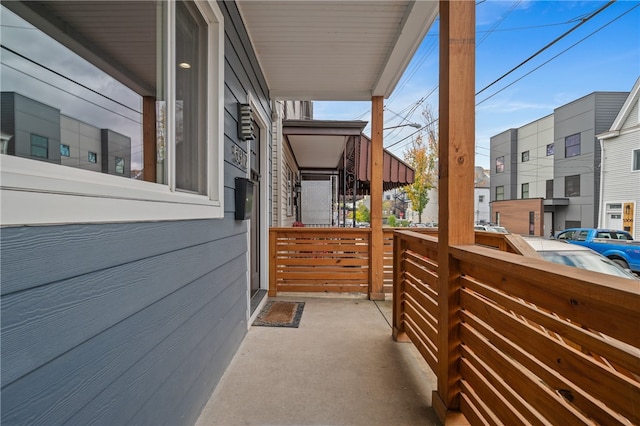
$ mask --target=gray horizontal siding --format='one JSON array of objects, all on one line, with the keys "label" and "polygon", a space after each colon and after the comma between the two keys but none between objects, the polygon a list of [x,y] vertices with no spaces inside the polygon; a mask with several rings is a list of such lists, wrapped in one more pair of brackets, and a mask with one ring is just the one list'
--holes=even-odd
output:
[{"label": "gray horizontal siding", "polygon": [[235,4],[221,1],[220,7],[225,16],[224,171],[225,219],[140,223],[96,224],[5,228],[0,231],[2,254],[0,259],[2,356],[1,368],[1,424],[128,424],[193,424],[245,336],[247,328],[247,222],[234,220],[235,177],[246,176],[246,171],[232,161],[231,150],[234,143],[246,150],[246,144],[237,138],[237,102],[245,103],[248,91],[252,93],[263,115],[271,117],[268,90]]}]

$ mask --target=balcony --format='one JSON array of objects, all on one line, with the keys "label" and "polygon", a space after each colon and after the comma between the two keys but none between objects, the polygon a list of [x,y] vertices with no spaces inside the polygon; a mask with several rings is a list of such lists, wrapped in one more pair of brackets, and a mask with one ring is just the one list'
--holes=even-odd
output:
[{"label": "balcony", "polygon": [[[640,338],[636,330],[640,320],[640,287],[637,282],[572,268],[521,255],[526,249],[515,236],[477,232],[475,245],[449,247],[447,259],[460,273],[450,279],[447,292],[440,291],[438,239],[434,231],[419,232],[386,230],[385,291],[393,290],[393,302],[376,302],[354,299],[309,299],[304,325],[296,330],[253,328],[237,357],[200,421],[211,415],[246,419],[246,423],[293,424],[327,423],[336,424],[435,424],[436,417],[448,425],[467,420],[471,424],[520,424],[525,420],[533,424],[637,424],[640,420]],[[284,293],[371,293],[368,278],[372,270],[368,229],[275,229],[270,230],[270,295],[279,297]],[[265,404],[259,415],[275,417],[250,418],[251,406]],[[412,342],[412,346],[391,342],[391,334],[397,342]],[[249,383],[254,395],[242,391]],[[392,415],[398,421],[386,421],[384,415]],[[382,320],[378,306],[391,326]]]}]

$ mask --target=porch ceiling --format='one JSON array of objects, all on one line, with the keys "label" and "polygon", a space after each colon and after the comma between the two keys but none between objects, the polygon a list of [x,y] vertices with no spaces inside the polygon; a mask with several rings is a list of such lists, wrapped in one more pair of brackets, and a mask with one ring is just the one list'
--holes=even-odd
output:
[{"label": "porch ceiling", "polygon": [[268,84],[272,99],[305,100],[369,100],[374,96],[389,97],[409,62],[438,13],[438,1],[389,1],[385,0],[311,1],[239,1],[238,6]]}]

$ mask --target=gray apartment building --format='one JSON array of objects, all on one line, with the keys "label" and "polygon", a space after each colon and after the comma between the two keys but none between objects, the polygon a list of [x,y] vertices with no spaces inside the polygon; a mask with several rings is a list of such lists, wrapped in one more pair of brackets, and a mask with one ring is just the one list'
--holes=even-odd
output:
[{"label": "gray apartment building", "polygon": [[628,96],[628,92],[595,92],[554,109],[554,113],[519,128],[509,129],[490,138],[492,221],[497,222],[516,233],[536,235],[548,235],[570,227],[594,227],[598,224],[601,155],[599,142],[596,136],[609,129]]}]

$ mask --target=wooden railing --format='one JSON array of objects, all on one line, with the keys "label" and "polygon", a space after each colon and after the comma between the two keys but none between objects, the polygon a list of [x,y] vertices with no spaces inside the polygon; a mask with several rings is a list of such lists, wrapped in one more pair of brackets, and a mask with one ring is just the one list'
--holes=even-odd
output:
[{"label": "wooden railing", "polygon": [[269,296],[275,296],[279,292],[315,292],[338,293],[368,293],[370,284],[370,228],[270,228]]},{"label": "wooden railing", "polygon": [[[369,289],[369,253],[362,245],[369,245],[370,228],[270,228],[270,245],[270,295],[274,296],[279,292],[358,292],[367,293]],[[383,256],[383,291],[387,294],[393,294],[393,234],[395,230],[407,230],[407,228],[383,228],[384,249]],[[476,243],[514,253],[520,253],[527,248],[517,247],[520,243],[508,235],[489,232],[476,232]],[[437,236],[437,228],[411,228],[411,231],[426,235]],[[535,252],[530,256],[536,256]]]},{"label": "wooden railing", "polygon": [[[438,246],[437,238],[404,231],[394,233],[394,336],[399,339],[409,337],[435,372],[449,368],[456,407],[471,424],[640,424],[640,285],[634,281],[595,273],[476,245],[449,248],[449,256],[460,272],[453,295],[449,287],[449,310],[444,315],[439,311]],[[446,348],[438,348],[439,335],[451,331],[457,338],[456,344]],[[437,407],[437,401],[445,398],[434,398],[434,407],[442,420],[453,407]],[[518,242],[510,247],[518,251]]]}]

